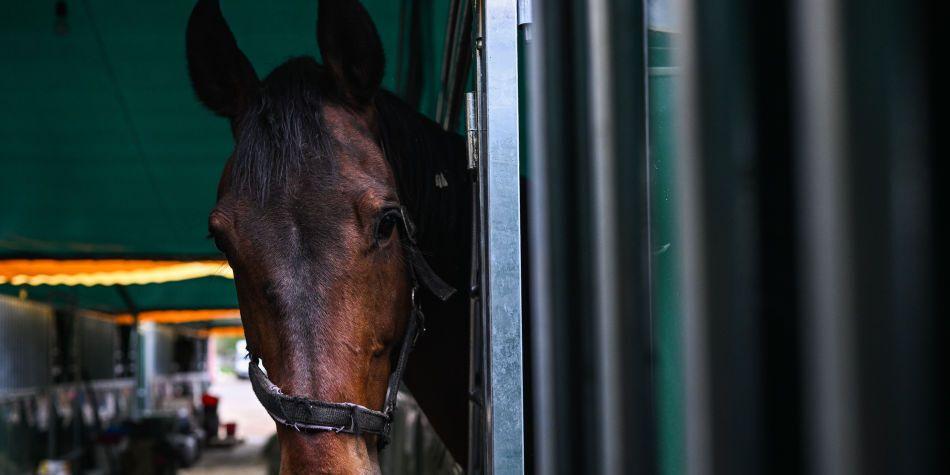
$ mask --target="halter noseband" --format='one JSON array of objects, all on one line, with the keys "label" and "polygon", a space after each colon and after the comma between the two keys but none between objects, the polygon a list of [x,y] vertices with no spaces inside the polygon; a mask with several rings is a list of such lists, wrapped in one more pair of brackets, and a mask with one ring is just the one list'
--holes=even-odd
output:
[{"label": "halter noseband", "polygon": [[395,369],[390,375],[385,404],[382,411],[373,410],[359,404],[328,402],[284,394],[259,368],[257,355],[252,355],[249,365],[249,377],[255,394],[263,406],[276,422],[300,430],[330,431],[338,433],[359,435],[363,433],[377,434],[380,438],[380,449],[388,443],[393,414],[396,408],[398,390],[410,353],[419,335],[425,331],[425,318],[416,299],[416,292],[420,283],[440,300],[445,301],[456,291],[435,274],[419,250],[415,240],[415,229],[404,207],[399,207],[401,236],[408,254],[409,273],[412,285],[411,298],[412,306]]}]

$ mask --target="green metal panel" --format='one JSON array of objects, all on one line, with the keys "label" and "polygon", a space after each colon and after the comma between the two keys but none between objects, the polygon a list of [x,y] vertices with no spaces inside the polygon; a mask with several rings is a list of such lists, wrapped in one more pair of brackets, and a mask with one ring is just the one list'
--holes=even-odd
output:
[{"label": "green metal panel", "polygon": [[680,474],[685,472],[683,439],[683,376],[681,359],[679,290],[677,277],[679,246],[676,225],[674,194],[676,151],[675,95],[679,71],[674,65],[673,43],[675,35],[651,30],[648,35],[649,93],[649,129],[651,177],[651,227],[653,248],[652,267],[652,290],[655,356],[658,470],[662,474]]}]

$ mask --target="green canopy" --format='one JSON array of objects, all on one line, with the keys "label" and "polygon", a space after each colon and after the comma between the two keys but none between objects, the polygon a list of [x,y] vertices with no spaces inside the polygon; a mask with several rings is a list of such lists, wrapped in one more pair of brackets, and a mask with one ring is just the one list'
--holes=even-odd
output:
[{"label": "green canopy", "polygon": [[[184,281],[145,285],[132,285],[125,288],[134,303],[137,310],[200,309],[237,308],[237,303],[233,281],[225,278],[211,277]],[[117,314],[129,312],[129,307],[114,286],[73,287],[59,286],[38,286],[19,289],[12,286],[3,286],[3,293],[17,295],[22,289],[28,299],[46,302],[53,302],[62,305]]]},{"label": "green canopy", "polygon": [[[228,124],[201,107],[191,89],[185,64],[184,35],[193,0],[138,2],[111,0],[64,1],[66,16],[58,18],[54,2],[6,2],[0,20],[0,62],[4,66],[0,79],[0,162],[0,259],[38,257],[61,258],[113,257],[193,260],[221,257],[205,237],[207,215],[214,203],[216,185],[223,163],[233,147]],[[408,77],[410,4],[418,5],[416,55],[421,86],[420,110],[433,115],[439,88],[443,39],[449,2],[363,1],[376,23],[388,57],[385,86],[399,93],[408,86],[397,78]],[[270,2],[224,1],[221,7],[239,43],[262,77],[290,56],[318,54],[315,37],[316,0]],[[141,308],[199,308],[237,306],[231,280],[208,278],[176,283],[137,286],[131,291]],[[30,289],[30,295],[68,294],[86,308],[120,308],[114,288]],[[16,293],[19,289],[0,285],[0,293]]]}]

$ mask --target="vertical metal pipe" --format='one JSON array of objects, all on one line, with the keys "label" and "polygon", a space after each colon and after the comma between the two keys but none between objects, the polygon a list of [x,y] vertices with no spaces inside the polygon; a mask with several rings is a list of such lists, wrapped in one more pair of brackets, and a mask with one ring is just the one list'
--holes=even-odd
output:
[{"label": "vertical metal pipe", "polygon": [[[480,161],[480,145],[478,96],[477,92],[466,92],[466,118],[468,157],[468,167],[472,178],[471,218],[474,235],[479,236],[478,242],[472,242],[470,285],[470,319],[469,392],[470,396],[469,409],[468,473],[483,473],[487,465],[486,452],[486,408],[485,355],[488,350],[485,344],[485,313],[482,299],[482,270],[484,252],[482,234],[482,193],[477,165]],[[476,49],[476,58],[480,58],[480,53]]]},{"label": "vertical metal pipe", "polygon": [[549,185],[547,127],[547,69],[545,65],[545,48],[549,48],[551,43],[547,41],[548,29],[540,9],[545,7],[545,0],[538,0],[534,3],[539,10],[532,28],[534,37],[530,45],[528,79],[530,99],[530,148],[532,152],[531,181],[529,204],[530,208],[531,270],[531,307],[532,377],[534,400],[534,443],[536,472],[542,474],[555,474],[557,469],[556,442],[555,432],[556,428],[554,346],[555,339],[551,293],[552,286],[551,277],[552,261],[550,240],[551,236]]},{"label": "vertical metal pipe", "polygon": [[676,192],[677,213],[682,245],[679,276],[682,276],[682,332],[685,399],[686,461],[687,473],[691,475],[703,475],[711,472],[712,463],[710,409],[710,393],[707,338],[706,289],[703,277],[705,273],[704,239],[705,231],[703,222],[701,181],[702,165],[699,158],[699,115],[697,37],[694,5],[692,0],[678,0],[682,29],[681,46],[677,48],[678,62],[682,67],[682,78],[677,115],[679,123],[679,146]]},{"label": "vertical metal pipe", "polygon": [[478,142],[476,146],[476,163],[483,165],[476,168],[473,215],[473,222],[478,238],[475,244],[478,274],[476,276],[479,287],[479,300],[477,304],[477,329],[473,336],[473,344],[477,345],[477,363],[480,373],[479,392],[474,396],[481,399],[480,433],[481,439],[477,442],[481,451],[476,454],[481,460],[469,460],[470,472],[477,470],[490,474],[492,467],[492,438],[491,429],[492,405],[490,380],[491,344],[488,287],[489,273],[488,269],[487,208],[487,185],[487,152],[485,132],[486,122],[485,111],[486,103],[484,31],[484,1],[472,0],[475,37],[474,53],[475,71],[475,107]]},{"label": "vertical metal pipe", "polygon": [[616,250],[617,246],[615,160],[615,123],[612,112],[614,97],[611,63],[612,54],[610,9],[609,0],[588,0],[589,89],[590,93],[589,112],[591,122],[590,153],[592,161],[591,188],[593,195],[593,234],[595,298],[596,357],[598,396],[598,442],[603,474],[619,474],[622,470],[622,452],[621,441],[623,418],[619,416],[621,393],[620,381],[622,376],[620,370],[618,286]]},{"label": "vertical metal pipe", "polygon": [[805,294],[804,304],[805,366],[808,377],[806,393],[809,437],[809,460],[811,471],[820,475],[855,473],[855,377],[853,357],[853,301],[848,244],[851,238],[845,143],[842,134],[845,129],[842,91],[843,87],[841,22],[839,17],[840,3],[834,0],[799,0],[796,5],[797,51],[800,113],[797,118],[802,145],[799,159],[804,267],[801,284]]},{"label": "vertical metal pipe", "polygon": [[445,127],[446,118],[450,108],[446,107],[447,100],[451,94],[449,90],[455,79],[452,73],[456,53],[453,49],[457,23],[457,18],[461,0],[450,0],[448,13],[446,17],[445,36],[443,43],[441,75],[440,76],[440,86],[436,104],[436,121]]},{"label": "vertical metal pipe", "polygon": [[122,285],[117,285],[116,290],[129,312],[133,317],[133,323],[129,335],[129,344],[128,348],[129,358],[129,364],[134,367],[135,387],[135,402],[132,408],[132,418],[137,419],[143,416],[147,408],[147,396],[148,381],[145,374],[143,340],[140,331],[139,310],[127,288]]}]

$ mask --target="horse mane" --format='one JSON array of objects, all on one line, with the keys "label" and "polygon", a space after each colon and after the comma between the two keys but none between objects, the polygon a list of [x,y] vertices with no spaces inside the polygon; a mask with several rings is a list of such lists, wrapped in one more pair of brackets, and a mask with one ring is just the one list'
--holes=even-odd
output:
[{"label": "horse mane", "polygon": [[257,95],[249,100],[249,106],[236,125],[237,134],[234,161],[230,171],[232,183],[255,198],[260,203],[264,203],[275,188],[287,185],[296,174],[314,172],[313,167],[325,167],[320,172],[333,172],[333,160],[322,159],[331,155],[332,139],[326,131],[320,111],[322,102],[321,85],[325,80],[324,68],[311,57],[297,57],[289,60],[276,68],[265,78]]},{"label": "horse mane", "polygon": [[389,91],[380,91],[376,99],[380,139],[384,154],[392,169],[397,182],[400,199],[409,210],[422,240],[429,241],[451,238],[446,234],[449,230],[468,229],[469,211],[465,205],[470,201],[470,179],[467,172],[464,139],[459,135],[442,130],[440,126],[417,111]]}]

